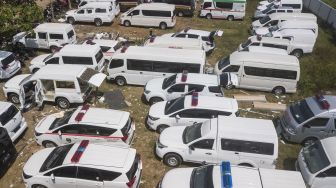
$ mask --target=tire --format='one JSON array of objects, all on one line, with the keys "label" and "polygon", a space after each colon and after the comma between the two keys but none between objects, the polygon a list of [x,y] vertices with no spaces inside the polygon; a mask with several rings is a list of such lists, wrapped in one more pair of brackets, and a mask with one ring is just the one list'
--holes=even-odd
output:
[{"label": "tire", "polygon": [[152,105],[158,102],[164,101],[163,100],[163,99],[159,97],[152,97],[149,101],[150,105]]},{"label": "tire", "polygon": [[70,103],[66,98],[60,97],[61,98],[57,98],[56,101],[58,107],[62,109],[68,109],[70,107]]},{"label": "tire", "polygon": [[292,55],[298,57],[296,58],[301,58],[303,54],[303,51],[298,49],[297,49],[293,51],[292,54]]},{"label": "tire", "polygon": [[163,130],[169,127],[168,125],[159,125],[156,130],[157,133],[161,134]]},{"label": "tire", "polygon": [[97,27],[101,26],[103,24],[101,19],[97,18],[93,20],[95,21],[94,22]]},{"label": "tire", "polygon": [[254,166],[248,163],[242,163],[240,164],[238,165],[240,166],[251,167],[255,167]]},{"label": "tire", "polygon": [[208,19],[212,19],[212,15],[211,14],[207,14],[206,17]]},{"label": "tire", "polygon": [[163,30],[167,29],[167,24],[163,22],[161,22],[159,26],[160,29]]},{"label": "tire", "polygon": [[182,158],[177,154],[173,153],[169,153],[165,155],[163,161],[164,159],[164,162],[167,166],[172,167],[176,167],[180,166],[181,162],[182,164]]},{"label": "tire", "polygon": [[177,15],[180,17],[183,17],[184,15],[184,14],[181,10],[180,13],[179,11]]},{"label": "tire", "polygon": [[36,185],[32,185],[32,188],[47,188],[47,187],[43,185],[38,184]]},{"label": "tire", "polygon": [[10,95],[9,93],[8,100],[14,104],[20,104],[20,99],[18,94],[12,93]]},{"label": "tire", "polygon": [[120,77],[116,77],[115,81],[118,86],[125,86],[127,83],[125,79],[126,78]]},{"label": "tire", "polygon": [[231,15],[227,17],[228,22],[229,21],[233,21],[234,20],[234,16]]},{"label": "tire", "polygon": [[130,21],[126,20],[125,20],[123,25],[126,27],[130,27],[131,25]]},{"label": "tire", "polygon": [[34,68],[32,71],[32,73],[36,73],[39,69],[40,68]]},{"label": "tire", "polygon": [[319,140],[317,138],[313,137],[308,137],[307,139],[306,137],[302,143],[302,145],[306,147],[312,145],[315,141]]},{"label": "tire", "polygon": [[57,147],[57,144],[53,143],[55,142],[49,141],[43,141],[42,144],[45,148]]},{"label": "tire", "polygon": [[67,20],[69,24],[73,24],[71,25],[75,24],[75,19],[73,17],[69,17]]},{"label": "tire", "polygon": [[57,51],[58,47],[56,46],[51,46],[50,49],[51,52],[54,53]]},{"label": "tire", "polygon": [[285,94],[286,91],[284,90],[286,89],[280,86],[278,86],[276,87],[271,91],[276,95],[281,95]]}]

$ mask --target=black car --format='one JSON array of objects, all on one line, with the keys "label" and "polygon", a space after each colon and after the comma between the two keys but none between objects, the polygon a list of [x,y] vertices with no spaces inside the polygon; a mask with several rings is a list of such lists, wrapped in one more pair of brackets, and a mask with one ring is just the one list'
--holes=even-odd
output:
[{"label": "black car", "polygon": [[12,141],[7,132],[5,128],[1,127],[0,128],[0,177],[1,177],[5,174],[9,167],[14,161],[17,155],[17,152]]}]

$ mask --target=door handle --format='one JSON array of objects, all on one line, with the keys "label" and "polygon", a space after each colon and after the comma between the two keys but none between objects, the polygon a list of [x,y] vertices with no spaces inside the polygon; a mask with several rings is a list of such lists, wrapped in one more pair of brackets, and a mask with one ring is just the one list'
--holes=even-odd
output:
[{"label": "door handle", "polygon": [[212,153],[204,153],[207,155],[212,155]]},{"label": "door handle", "polygon": [[123,73],[125,73],[125,71],[120,71]]},{"label": "door handle", "polygon": [[143,72],[140,72],[140,74],[143,74]]},{"label": "door handle", "polygon": [[235,152],[234,154],[239,154],[239,152]]},{"label": "door handle", "polygon": [[166,76],[166,74],[163,74],[163,76]]}]

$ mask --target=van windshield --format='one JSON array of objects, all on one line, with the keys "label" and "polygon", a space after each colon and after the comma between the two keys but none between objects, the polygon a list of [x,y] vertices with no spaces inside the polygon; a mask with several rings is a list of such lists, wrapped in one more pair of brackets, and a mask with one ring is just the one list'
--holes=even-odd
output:
[{"label": "van windshield", "polygon": [[290,106],[290,111],[295,120],[298,124],[300,124],[304,122],[314,116],[313,112],[312,112],[307,103],[306,100],[302,100]]},{"label": "van windshield", "polygon": [[201,138],[202,134],[202,130],[201,132],[202,127],[202,123],[199,123],[195,124],[191,126],[187,126],[184,131],[182,137],[184,145],[185,144],[187,144],[199,138]]},{"label": "van windshield", "polygon": [[184,108],[184,102],[185,98],[184,97],[180,97],[180,98],[175,99],[167,102],[165,108],[165,115],[173,113],[180,110]]},{"label": "van windshield", "polygon": [[72,109],[74,110],[66,111],[63,116],[64,117],[58,118],[56,118],[53,122],[49,128],[49,130],[52,130],[68,123],[70,118],[72,117],[72,115],[76,109]]},{"label": "van windshield", "polygon": [[303,148],[302,153],[304,160],[305,161],[310,172],[313,174],[321,170],[330,165],[330,161],[328,159],[326,154],[320,141],[318,141],[313,144],[313,145]]},{"label": "van windshield", "polygon": [[208,165],[210,166],[203,166],[196,168],[192,171],[190,183],[191,187],[196,188],[204,188],[204,187],[208,188],[212,188],[214,187],[213,182],[213,165]]},{"label": "van windshield", "polygon": [[242,45],[242,48],[246,48],[248,46],[253,42],[249,39],[250,40],[245,41],[247,42],[242,43],[241,47]]},{"label": "van windshield", "polygon": [[177,75],[176,73],[175,75],[173,75],[169,77],[164,79],[162,86],[162,89],[165,89],[172,85],[176,83],[176,79]]},{"label": "van windshield", "polygon": [[0,115],[0,122],[2,126],[5,126],[9,121],[13,119],[18,112],[18,109],[13,105],[11,105],[8,109],[1,114]]},{"label": "van windshield", "polygon": [[49,155],[42,165],[40,171],[41,172],[43,172],[53,168],[61,165],[62,164],[70,149],[72,148],[73,144],[69,144],[69,145],[60,146],[55,148]]},{"label": "van windshield", "polygon": [[8,56],[1,61],[2,65],[6,66],[13,62],[15,59],[15,58],[14,54],[12,54]]},{"label": "van windshield", "polygon": [[259,20],[260,23],[263,24],[264,24],[271,20],[272,19],[268,16],[264,16],[266,17],[263,17],[260,19]]},{"label": "van windshield", "polygon": [[228,57],[224,58],[221,60],[220,61],[218,64],[218,69],[220,70],[229,65],[230,63],[230,56],[226,56]]}]

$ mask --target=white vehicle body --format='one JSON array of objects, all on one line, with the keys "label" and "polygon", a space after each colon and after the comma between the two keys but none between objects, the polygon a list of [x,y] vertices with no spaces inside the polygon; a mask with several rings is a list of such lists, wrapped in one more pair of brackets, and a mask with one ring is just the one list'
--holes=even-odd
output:
[{"label": "white vehicle body", "polygon": [[288,55],[268,54],[263,53],[241,52],[233,52],[230,56],[226,57],[216,63],[215,68],[215,74],[221,74],[224,72],[229,72],[237,74],[239,81],[237,87],[242,88],[273,92],[277,94],[290,93],[295,93],[296,91],[297,83],[300,77],[300,66],[299,61],[296,57]]},{"label": "white vehicle body", "polygon": [[197,39],[201,39],[203,43],[204,49],[207,52],[211,52],[215,47],[214,36],[217,35],[218,35],[218,31],[211,31],[211,32],[203,30],[199,30],[187,28],[188,29],[183,30],[180,32],[174,33],[170,33],[162,35],[162,37],[184,38],[190,38]]},{"label": "white vehicle body", "polygon": [[297,170],[301,172],[302,176],[306,183],[307,187],[314,188],[333,188],[336,182],[336,178],[334,175],[336,168],[336,152],[335,148],[336,138],[334,137],[329,137],[316,142],[312,145],[302,149],[298,155],[298,159],[296,164]]},{"label": "white vehicle body", "polygon": [[46,65],[34,74],[25,74],[16,76],[6,82],[3,88],[5,96],[12,102],[17,104],[21,103],[21,109],[27,109],[34,103],[41,105],[44,101],[56,102],[60,108],[69,108],[71,103],[83,103],[88,98],[95,87],[99,87],[105,79],[106,75],[92,69],[83,67],[70,65]]},{"label": "white vehicle body", "polygon": [[288,20],[308,20],[312,21],[317,22],[317,18],[314,14],[308,13],[275,13],[268,15],[258,20],[253,21],[251,25],[250,32],[253,33],[255,29],[259,28],[260,27],[268,27],[277,25],[281,22]]},{"label": "white vehicle body", "polygon": [[132,84],[139,85],[144,85],[151,79],[169,76],[186,70],[191,73],[203,73],[206,62],[206,56],[204,50],[177,49],[165,48],[157,48],[138,46],[131,46],[127,48],[126,47],[119,50],[115,53],[107,69],[108,75],[108,79],[115,80],[118,85]]},{"label": "white vehicle body", "polygon": [[8,134],[13,142],[17,140],[19,136],[21,136],[27,128],[27,124],[24,117],[23,117],[21,113],[13,104],[6,102],[0,102],[0,126],[5,128],[6,129]]},{"label": "white vehicle body", "polygon": [[105,67],[105,65],[109,62],[105,61],[103,53],[99,45],[95,45],[91,46],[85,45],[75,45],[67,45],[63,47],[60,51],[52,54],[45,54],[38,56],[31,60],[29,69],[33,73],[37,71],[44,66],[49,64],[58,65],[71,65],[91,68],[101,72]]},{"label": "white vehicle body", "polygon": [[263,4],[258,6],[257,9],[258,10],[262,10],[260,11],[267,9],[268,7],[275,6],[284,6],[293,8],[296,12],[301,12],[303,8],[303,1],[301,0],[276,0],[267,4],[268,3],[263,3]]},{"label": "white vehicle body", "polygon": [[115,10],[114,12],[110,2],[91,2],[75,10],[71,10],[66,12],[65,18],[68,23],[73,24],[76,22],[90,22],[95,23],[96,26],[100,26],[105,23],[111,23],[115,17]]},{"label": "white vehicle body", "polygon": [[[254,168],[232,165],[228,162],[224,162],[220,165],[210,165],[198,167],[188,168],[178,168],[170,170],[166,173],[160,182],[158,188],[170,188],[174,187],[185,188],[192,188],[192,185],[196,185],[201,188],[213,187],[214,188],[226,187],[239,188],[284,188],[282,187],[291,188],[306,188],[305,184],[300,173],[295,171],[280,170],[260,168]],[[206,185],[202,186],[204,182],[208,182]],[[230,179],[232,182],[226,181]]]},{"label": "white vehicle body", "polygon": [[151,47],[165,48],[182,49],[188,49],[203,50],[206,48],[204,48],[202,40],[198,38],[196,39],[187,38],[183,38],[165,37],[156,36],[154,37],[150,37],[145,41],[144,46]]},{"label": "white vehicle body", "polygon": [[205,162],[209,164],[219,164],[223,161],[228,161],[233,164],[265,168],[275,168],[276,161],[278,157],[278,139],[276,131],[271,120],[266,120],[247,118],[218,116],[218,118],[214,118],[207,121],[189,126],[170,127],[164,130],[160,135],[156,144],[156,154],[169,166],[177,166],[183,162],[191,162],[200,163]]},{"label": "white vehicle body", "polygon": [[[277,36],[276,32],[277,33],[278,33],[284,30],[289,29],[297,29],[301,30],[303,29],[310,30],[314,32],[316,36],[315,38],[317,38],[318,34],[318,25],[315,21],[307,20],[286,20],[288,21],[284,21],[277,24],[279,25],[268,27],[261,27],[255,30],[254,36],[255,35],[266,36],[268,37]],[[300,32],[299,30],[298,33]]]},{"label": "white vehicle body", "polygon": [[272,7],[269,7],[261,11],[262,10],[256,10],[254,14],[254,19],[259,19],[266,16],[270,14],[277,13],[294,13],[295,11],[296,10],[291,7],[276,6]]},{"label": "white vehicle body", "polygon": [[284,55],[288,55],[288,51],[284,50],[286,49],[276,48],[260,46],[247,46],[247,47],[240,50],[238,51],[245,51],[255,53],[266,53],[273,54]]},{"label": "white vehicle body", "polygon": [[78,3],[78,8],[82,8],[80,7],[87,5],[88,3],[97,2],[101,3],[102,2],[110,2],[112,7],[112,12],[116,17],[120,12],[120,8],[119,4],[117,0],[81,0],[79,4]]},{"label": "white vehicle body", "polygon": [[172,100],[182,96],[189,95],[196,91],[199,95],[211,96],[217,96],[221,97],[224,96],[221,86],[226,87],[234,87],[238,82],[238,77],[234,74],[229,75],[225,74],[220,76],[207,74],[181,73],[165,78],[158,78],[148,81],[144,89],[144,95],[147,101],[152,104],[158,101],[168,100]]},{"label": "white vehicle body", "polygon": [[37,143],[46,147],[63,145],[78,142],[82,140],[89,140],[92,142],[122,142],[130,145],[133,139],[135,128],[134,122],[130,117],[130,113],[116,110],[97,108],[91,108],[87,105],[79,107],[75,110],[68,111],[64,113],[59,113],[50,115],[42,119],[35,127],[35,139]]},{"label": "white vehicle body", "polygon": [[20,61],[17,60],[15,56],[12,52],[4,51],[0,51],[0,80],[3,79],[7,79],[13,76],[21,69],[21,65]]},{"label": "white vehicle body", "polygon": [[201,6],[200,17],[205,17],[209,19],[214,18],[226,19],[231,20],[238,19],[242,19],[245,17],[246,1],[247,0],[225,0],[227,1],[219,0],[204,0]]},{"label": "white vehicle body", "polygon": [[114,53],[123,46],[123,44],[122,42],[117,40],[101,39],[95,39],[91,40],[87,40],[83,42],[83,45],[96,45],[100,46],[101,49],[104,55],[105,61],[106,59],[109,63],[110,62]]},{"label": "white vehicle body", "polygon": [[178,98],[174,100],[168,101],[164,101],[156,103],[150,107],[148,114],[147,120],[147,124],[150,129],[160,132],[164,129],[171,126],[188,126],[214,118],[218,117],[219,115],[228,116],[236,116],[239,114],[238,109],[238,104],[236,100],[231,98],[197,95],[197,98],[194,94]]},{"label": "white vehicle body", "polygon": [[[138,188],[140,183],[142,171],[142,163],[139,154],[136,153],[136,150],[126,145],[113,145],[106,143],[90,143],[87,139],[78,143],[61,146],[54,148],[46,148],[39,151],[32,155],[24,165],[22,176],[26,188],[33,188],[37,185],[50,188],[74,188],[78,187],[83,188]],[[58,160],[56,165],[53,160]]]},{"label": "white vehicle body", "polygon": [[38,25],[32,32],[26,33],[28,32],[23,32],[19,33],[13,37],[13,42],[14,44],[18,43],[22,45],[27,48],[31,48],[50,49],[51,51],[55,51],[58,48],[66,44],[74,44],[77,42],[76,38],[76,34],[74,29],[71,24],[55,23],[45,23]]},{"label": "white vehicle body", "polygon": [[164,29],[174,27],[176,23],[176,17],[174,12],[175,10],[175,5],[172,5],[164,3],[145,3],[137,6],[122,14],[120,18],[121,24],[125,26],[129,26],[133,25],[135,26],[158,27]]}]

